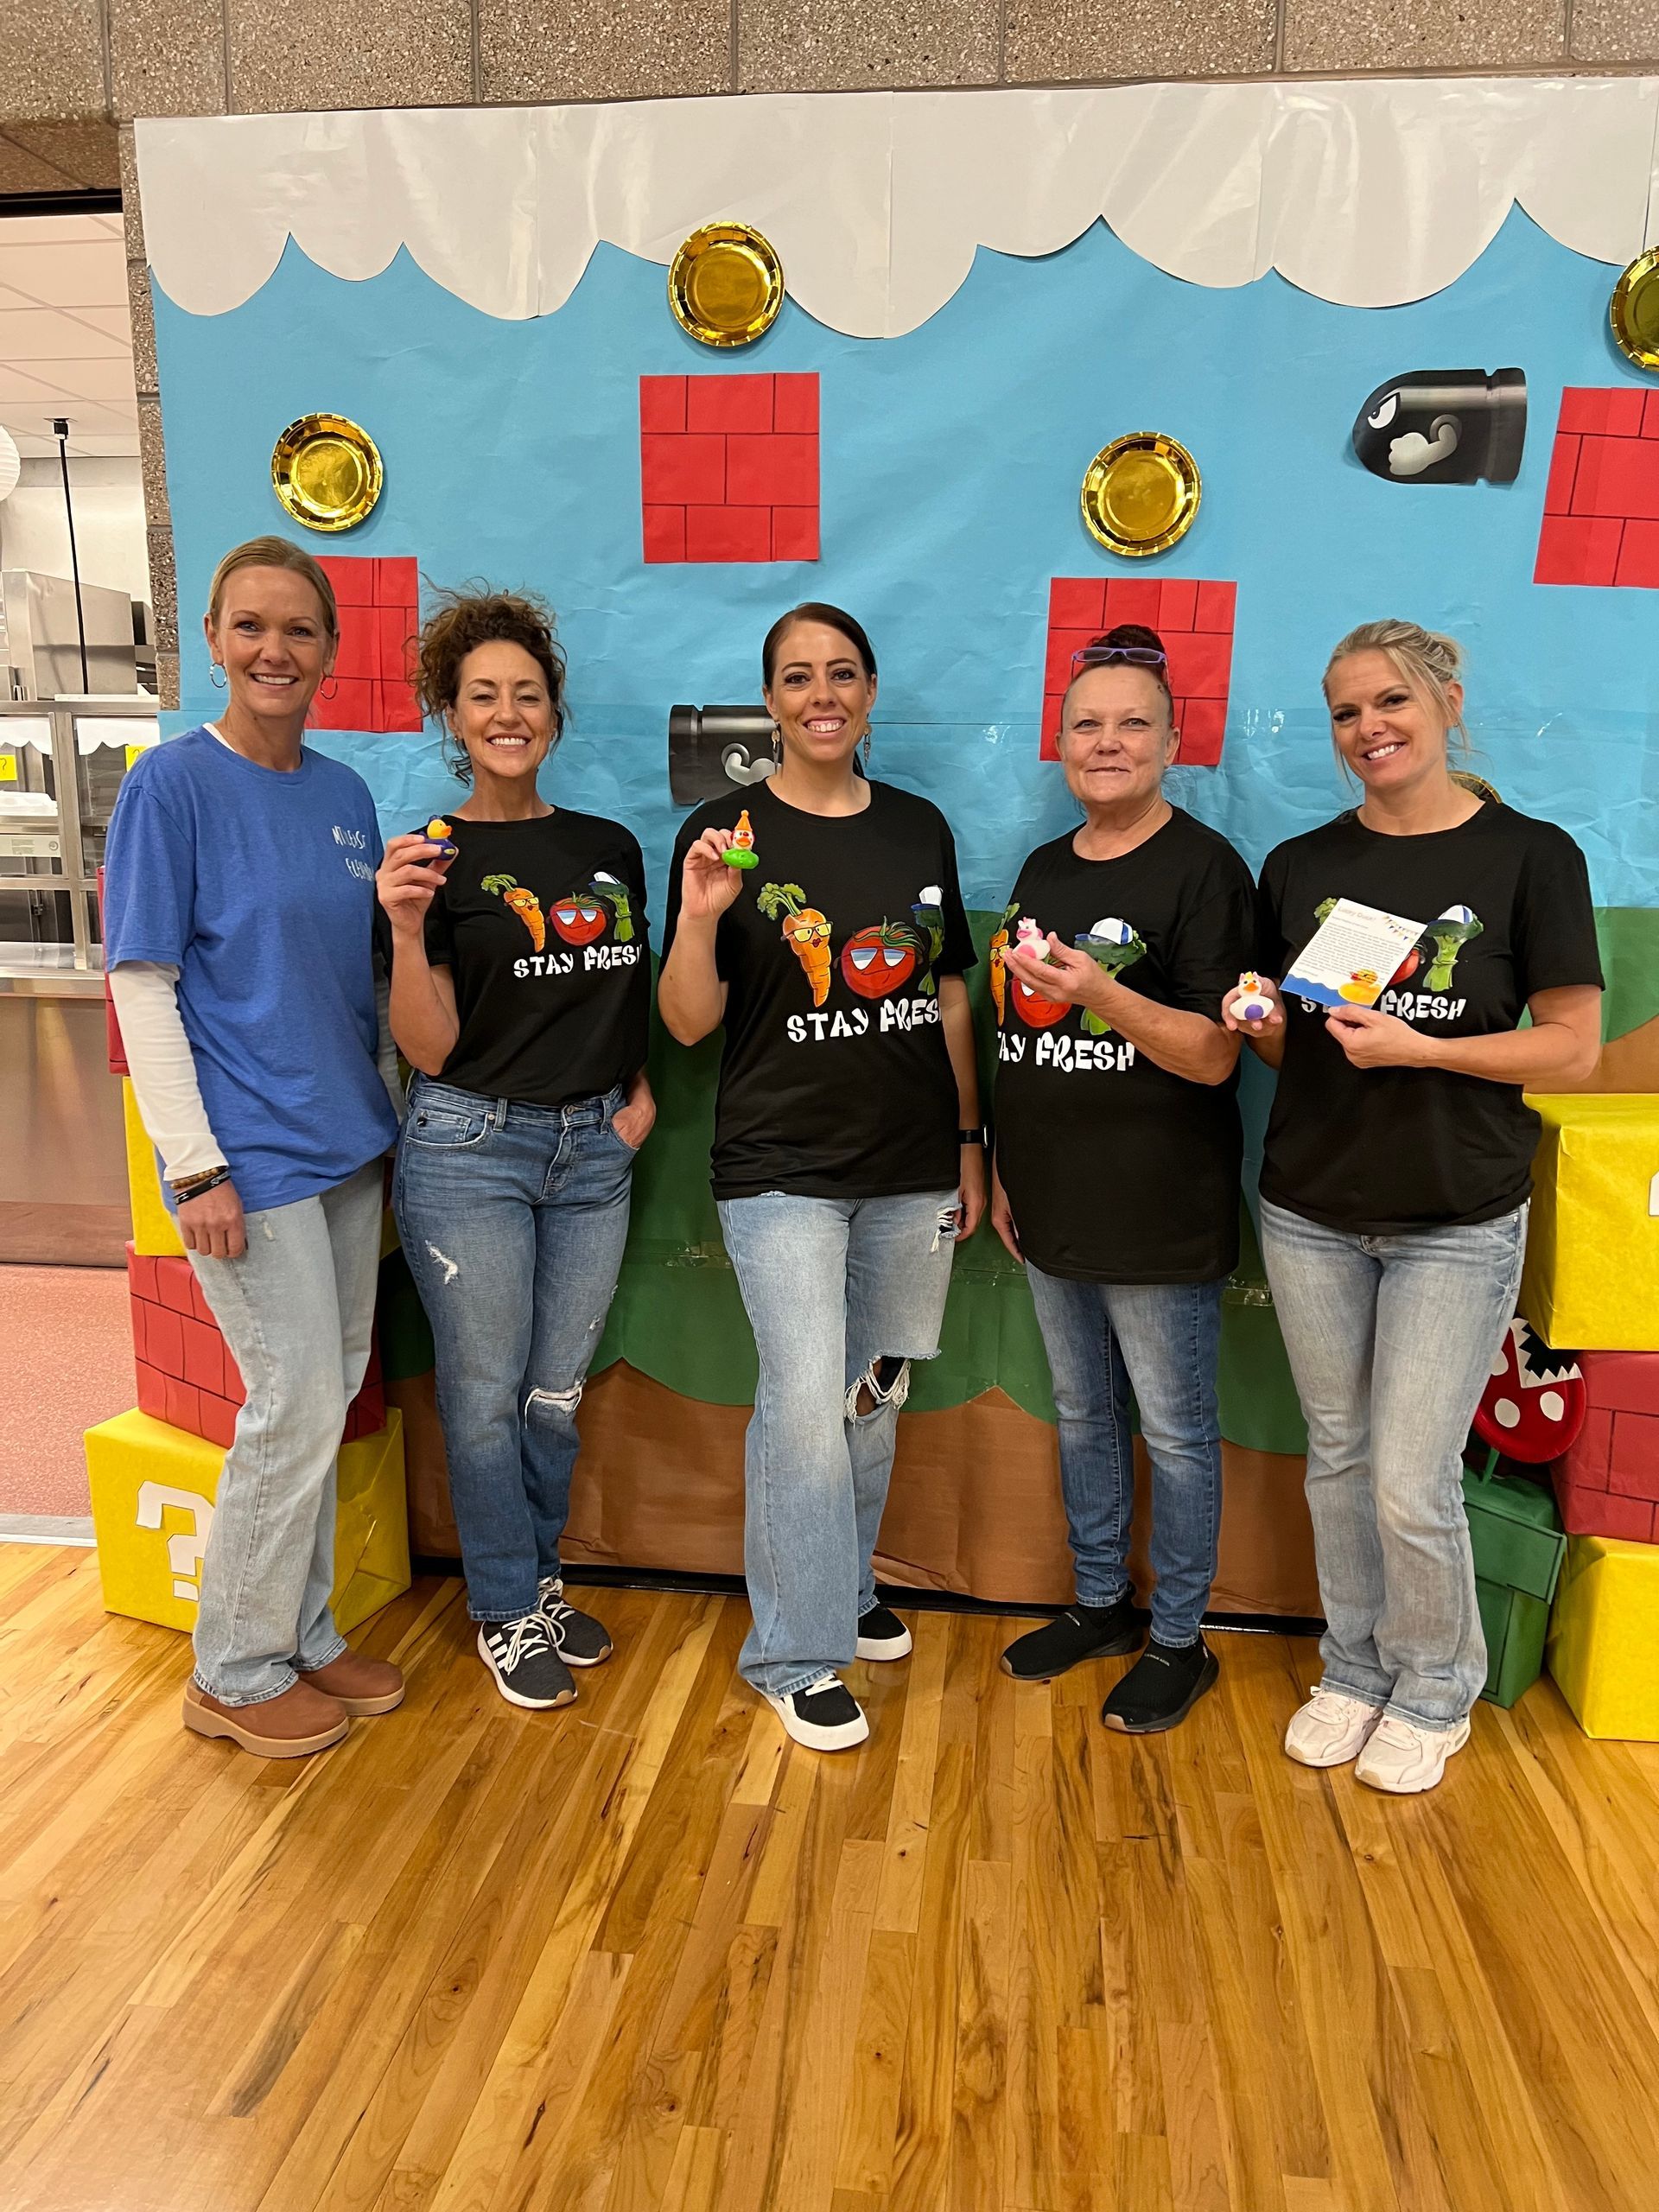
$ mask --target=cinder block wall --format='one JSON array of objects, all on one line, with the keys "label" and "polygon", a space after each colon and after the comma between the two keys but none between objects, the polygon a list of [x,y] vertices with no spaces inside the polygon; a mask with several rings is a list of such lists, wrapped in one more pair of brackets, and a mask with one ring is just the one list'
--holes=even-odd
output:
[{"label": "cinder block wall", "polygon": [[142,226],[131,156],[132,118],[410,105],[601,100],[710,93],[1363,74],[1622,73],[1659,67],[1659,0],[604,0],[590,10],[566,12],[552,0],[4,0],[0,54],[0,193],[123,183],[149,544],[164,701],[177,703],[177,617]]}]

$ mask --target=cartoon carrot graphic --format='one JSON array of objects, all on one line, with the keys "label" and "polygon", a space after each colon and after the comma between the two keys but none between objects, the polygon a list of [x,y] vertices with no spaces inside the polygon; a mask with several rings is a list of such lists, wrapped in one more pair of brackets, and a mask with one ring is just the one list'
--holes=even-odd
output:
[{"label": "cartoon carrot graphic", "polygon": [[1007,976],[1003,957],[1008,945],[1010,925],[1019,912],[1019,904],[1016,900],[1005,909],[999,924],[989,942],[989,983],[999,1029],[1004,1025],[1006,1017]]},{"label": "cartoon carrot graphic", "polygon": [[792,948],[807,976],[815,1007],[823,1007],[829,992],[831,970],[830,944],[831,924],[821,911],[804,904],[804,891],[799,885],[768,883],[758,894],[757,906],[769,918],[781,918],[782,935]]},{"label": "cartoon carrot graphic", "polygon": [[602,871],[596,874],[590,887],[591,894],[603,900],[613,908],[615,917],[614,938],[617,944],[631,943],[634,935],[629,897],[626,887],[611,874]]},{"label": "cartoon carrot graphic", "polygon": [[514,876],[504,874],[487,876],[482,879],[481,888],[502,897],[505,904],[516,913],[529,932],[536,950],[542,951],[545,944],[545,922],[539,901],[533,892],[519,885]]}]

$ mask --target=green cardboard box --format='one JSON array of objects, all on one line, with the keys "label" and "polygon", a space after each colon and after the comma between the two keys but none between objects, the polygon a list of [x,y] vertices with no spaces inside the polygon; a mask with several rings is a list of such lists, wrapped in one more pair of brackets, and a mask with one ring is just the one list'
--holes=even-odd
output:
[{"label": "green cardboard box", "polygon": [[1513,1705],[1541,1672],[1551,1606],[1535,1597],[1478,1578],[1476,1587],[1481,1622],[1488,1651],[1488,1673],[1482,1696],[1506,1708]]},{"label": "green cardboard box", "polygon": [[1566,1550],[1566,1537],[1552,1494],[1541,1486],[1522,1478],[1465,1472],[1463,1484],[1477,1575],[1477,1594],[1490,1665],[1483,1696],[1505,1707],[1512,1705],[1541,1671],[1548,1622]]}]

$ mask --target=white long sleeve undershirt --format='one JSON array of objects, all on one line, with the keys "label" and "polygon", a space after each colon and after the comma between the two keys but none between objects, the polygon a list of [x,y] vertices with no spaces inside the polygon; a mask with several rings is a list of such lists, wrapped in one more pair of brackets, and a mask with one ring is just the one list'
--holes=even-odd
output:
[{"label": "white long sleeve undershirt", "polygon": [[[169,1182],[229,1164],[209,1122],[197,1079],[194,1058],[177,1004],[178,968],[165,963],[128,962],[110,971],[109,982],[140,1117],[162,1160],[163,1173]],[[390,982],[377,957],[375,990],[378,1026],[376,1061],[400,1122],[406,1109],[389,1020]],[[223,735],[209,723],[204,726],[223,744]]]}]

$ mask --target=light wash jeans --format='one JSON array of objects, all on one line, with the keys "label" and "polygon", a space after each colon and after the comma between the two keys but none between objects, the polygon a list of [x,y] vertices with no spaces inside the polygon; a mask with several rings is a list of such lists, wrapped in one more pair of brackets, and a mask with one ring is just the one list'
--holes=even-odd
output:
[{"label": "light wash jeans", "polygon": [[579,1439],[575,1414],[617,1284],[628,1227],[634,1152],[615,1131],[611,1116],[624,1101],[621,1090],[557,1108],[489,1099],[420,1077],[413,1085],[397,1160],[393,1202],[405,1253],[435,1337],[437,1394],[471,1618],[492,1623],[518,1619],[535,1610],[539,1578],[556,1575]]},{"label": "light wash jeans", "polygon": [[236,1260],[188,1255],[243,1380],[246,1396],[223,1468],[201,1577],[194,1649],[196,1685],[229,1707],[266,1702],[294,1685],[296,1667],[315,1671],[346,1649],[328,1606],[334,1580],[336,1458],[348,1406],[360,1387],[370,1353],[379,1257],[384,1169],[379,1159],[321,1195],[246,1216],[246,1251]]},{"label": "light wash jeans", "polygon": [[1046,1274],[1028,1262],[1027,1272],[1051,1370],[1056,1408],[1062,1483],[1079,1605],[1107,1607],[1130,1593],[1127,1566],[1135,1490],[1130,1388],[1139,1409],[1154,1478],[1151,1560],[1157,1580],[1152,1604],[1152,1635],[1166,1646],[1189,1646],[1198,1637],[1215,1570],[1222,1498],[1222,1459],[1216,1387],[1223,1283],[1135,1285],[1085,1281]]},{"label": "light wash jeans", "polygon": [[1525,1248],[1527,1207],[1490,1222],[1373,1236],[1344,1233],[1262,1202],[1262,1251],[1308,1430],[1306,1488],[1326,1629],[1320,1645],[1325,1685],[1433,1730],[1452,1729],[1465,1717],[1483,1688],[1487,1665],[1461,1482],[1461,1449],[1515,1305]]},{"label": "light wash jeans", "polygon": [[[719,1202],[721,1224],[756,1342],[760,1370],[746,1444],[745,1569],[754,1622],[738,1659],[743,1677],[761,1692],[781,1697],[855,1659],[857,1620],[876,1603],[872,1560],[892,1471],[898,1413],[908,1392],[908,1362],[936,1356],[957,1236],[957,1192],[944,1191],[842,1201],[777,1193]],[[873,1370],[887,1360],[906,1363],[870,1387]],[[868,1413],[855,1410],[861,1388],[874,1402]]]}]

